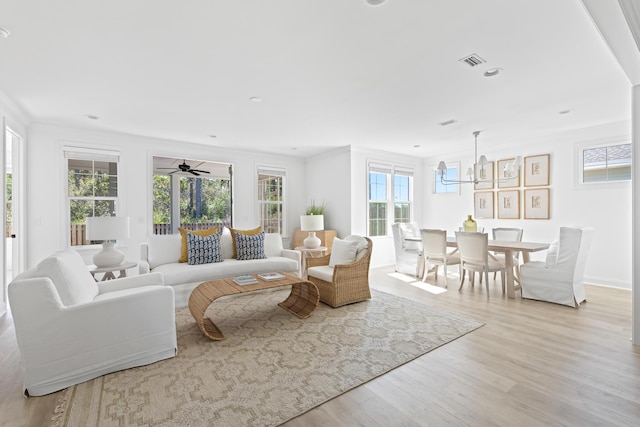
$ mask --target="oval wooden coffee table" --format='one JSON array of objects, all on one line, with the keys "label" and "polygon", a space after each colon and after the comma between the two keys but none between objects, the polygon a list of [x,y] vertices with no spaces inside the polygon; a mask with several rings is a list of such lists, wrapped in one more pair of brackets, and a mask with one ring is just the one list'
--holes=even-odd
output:
[{"label": "oval wooden coffee table", "polygon": [[252,275],[259,283],[247,285],[239,285],[234,282],[232,277],[203,282],[194,289],[190,295],[188,307],[198,326],[205,335],[214,340],[221,340],[225,339],[224,335],[211,319],[204,317],[205,312],[210,305],[217,299],[224,296],[253,292],[266,289],[291,286],[291,293],[285,300],[277,305],[302,319],[309,317],[316,308],[319,302],[319,295],[317,287],[311,282],[288,273],[279,273],[286,277],[279,280],[265,281],[254,275]]}]

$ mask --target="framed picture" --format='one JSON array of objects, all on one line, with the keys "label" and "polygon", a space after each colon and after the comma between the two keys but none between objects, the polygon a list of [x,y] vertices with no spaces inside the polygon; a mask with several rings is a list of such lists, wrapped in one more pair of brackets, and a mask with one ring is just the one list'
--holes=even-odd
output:
[{"label": "framed picture", "polygon": [[508,190],[506,191],[498,191],[498,219],[520,219],[520,211],[519,207],[520,203],[520,190]]},{"label": "framed picture", "polygon": [[492,191],[474,192],[474,214],[475,218],[486,219],[494,219],[494,192]]},{"label": "framed picture", "polygon": [[550,157],[549,153],[544,155],[528,156],[524,158],[524,187],[537,186],[549,186]]},{"label": "framed picture", "polygon": [[515,157],[510,159],[498,160],[497,165],[496,177],[497,183],[497,188],[518,188],[520,185],[520,171],[516,169],[506,170],[507,166],[511,164],[515,161]]},{"label": "framed picture", "polygon": [[550,219],[550,188],[545,188],[543,189],[524,189],[524,219]]},{"label": "framed picture", "polygon": [[480,182],[474,184],[474,189],[479,190],[494,189],[494,161],[488,163],[479,169],[476,164],[475,175],[476,179]]}]

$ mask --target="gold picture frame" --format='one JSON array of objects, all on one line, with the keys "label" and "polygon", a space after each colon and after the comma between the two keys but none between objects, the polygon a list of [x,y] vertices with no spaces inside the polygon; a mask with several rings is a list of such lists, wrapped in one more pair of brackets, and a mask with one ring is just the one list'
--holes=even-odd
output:
[{"label": "gold picture frame", "polygon": [[546,220],[550,219],[550,188],[545,188],[543,189],[524,189],[524,218],[527,219]]},{"label": "gold picture frame", "polygon": [[490,161],[480,169],[474,169],[475,179],[481,181],[474,184],[474,190],[486,190],[494,188],[494,162]]},{"label": "gold picture frame", "polygon": [[483,191],[481,192],[474,192],[474,217],[478,219],[494,219],[494,191]]},{"label": "gold picture frame", "polygon": [[520,219],[520,190],[507,190],[503,191],[498,191],[498,199],[497,203],[498,209],[498,219]]},{"label": "gold picture frame", "polygon": [[528,156],[524,158],[524,187],[545,186],[550,186],[550,154],[542,154],[544,155]]},{"label": "gold picture frame", "polygon": [[497,169],[496,173],[497,187],[500,188],[516,188],[520,187],[520,173],[519,169],[514,171],[510,172],[505,171],[505,167],[509,164],[514,162],[516,158],[512,158],[508,159],[497,160]]}]

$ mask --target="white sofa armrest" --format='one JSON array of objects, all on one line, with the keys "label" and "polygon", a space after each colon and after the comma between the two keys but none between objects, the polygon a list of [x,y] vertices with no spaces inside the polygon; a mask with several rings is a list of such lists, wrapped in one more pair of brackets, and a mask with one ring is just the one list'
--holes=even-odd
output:
[{"label": "white sofa armrest", "polygon": [[108,281],[98,282],[99,294],[121,290],[154,285],[164,285],[164,278],[163,274],[158,272],[159,273],[152,273],[128,277],[120,278]]},{"label": "white sofa armrest", "polygon": [[281,254],[283,258],[284,257],[295,260],[297,263],[298,267],[298,271],[297,273],[299,277],[302,277],[303,272],[302,271],[302,263],[301,252],[296,250],[287,249],[283,249]]}]

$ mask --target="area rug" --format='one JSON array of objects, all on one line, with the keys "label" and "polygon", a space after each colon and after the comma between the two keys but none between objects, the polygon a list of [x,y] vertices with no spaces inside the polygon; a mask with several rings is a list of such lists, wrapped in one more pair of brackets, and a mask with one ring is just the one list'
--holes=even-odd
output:
[{"label": "area rug", "polygon": [[321,303],[311,317],[301,320],[276,305],[287,297],[287,289],[270,292],[250,294],[215,302],[207,313],[228,339],[221,341],[212,341],[205,337],[197,327],[187,308],[176,310],[178,356],[146,366],[114,373],[71,387],[62,392],[52,422],[54,426],[274,426],[285,422],[349,390],[375,378],[479,327],[483,324],[448,312],[374,290],[371,300],[334,309]]}]

